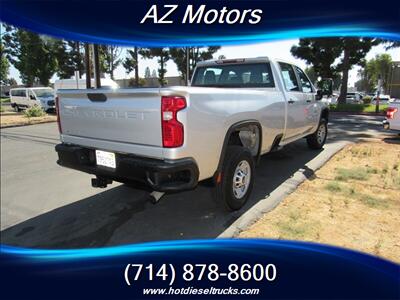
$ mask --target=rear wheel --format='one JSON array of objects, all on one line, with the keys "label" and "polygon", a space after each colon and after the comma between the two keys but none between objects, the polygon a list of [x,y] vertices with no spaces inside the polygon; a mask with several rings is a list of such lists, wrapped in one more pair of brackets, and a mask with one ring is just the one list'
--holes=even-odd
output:
[{"label": "rear wheel", "polygon": [[320,122],[316,131],[311,135],[307,137],[307,141],[309,148],[314,149],[322,149],[325,143],[327,136],[328,131],[326,119],[322,118],[321,118]]},{"label": "rear wheel", "polygon": [[13,107],[15,112],[20,112],[21,110],[17,104],[13,104],[15,105]]},{"label": "rear wheel", "polygon": [[215,189],[218,200],[223,202],[225,207],[230,210],[238,210],[246,203],[252,190],[254,183],[254,162],[250,151],[244,147],[238,146],[229,146],[227,150],[222,169],[222,175],[221,182],[217,183]]}]

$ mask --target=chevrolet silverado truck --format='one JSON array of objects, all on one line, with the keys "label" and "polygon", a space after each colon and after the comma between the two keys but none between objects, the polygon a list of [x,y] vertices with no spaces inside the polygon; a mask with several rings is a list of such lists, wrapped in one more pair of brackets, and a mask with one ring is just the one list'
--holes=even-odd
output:
[{"label": "chevrolet silverado truck", "polygon": [[171,192],[194,189],[200,181],[212,178],[218,198],[231,210],[237,210],[243,206],[251,193],[255,177],[255,167],[261,155],[275,150],[289,143],[305,137],[310,149],[321,149],[326,141],[329,110],[325,102],[321,101],[323,92],[316,89],[303,71],[297,66],[287,62],[262,57],[258,58],[214,60],[197,63],[190,86],[177,86],[161,88],[64,90],[59,90],[56,102],[61,143],[56,146],[58,165],[93,174],[92,185],[96,187],[104,187],[113,181],[131,184],[136,187],[158,192]]}]

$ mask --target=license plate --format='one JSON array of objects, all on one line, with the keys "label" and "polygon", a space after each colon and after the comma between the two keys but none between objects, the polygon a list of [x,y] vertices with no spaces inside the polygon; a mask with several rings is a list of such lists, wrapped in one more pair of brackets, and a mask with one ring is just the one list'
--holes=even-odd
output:
[{"label": "license plate", "polygon": [[97,165],[116,169],[116,164],[115,153],[98,150],[96,150],[96,159]]}]

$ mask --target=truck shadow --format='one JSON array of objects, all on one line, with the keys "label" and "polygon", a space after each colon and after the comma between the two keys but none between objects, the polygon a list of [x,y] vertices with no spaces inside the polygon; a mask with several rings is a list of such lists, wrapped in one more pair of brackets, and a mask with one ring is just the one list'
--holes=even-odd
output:
[{"label": "truck shadow", "polygon": [[208,238],[215,238],[234,222],[237,218],[290,177],[300,168],[307,169],[306,164],[320,153],[317,151],[310,151],[303,140],[286,147],[280,151],[263,156],[257,169],[254,190],[246,206],[237,212],[228,212],[212,196],[212,188],[201,185],[194,190],[175,194],[166,195],[155,206],[149,201],[147,193],[122,185],[106,190],[95,195],[55,209],[6,229],[1,232],[1,243],[29,247],[56,248],[68,248],[97,247],[162,240]]}]

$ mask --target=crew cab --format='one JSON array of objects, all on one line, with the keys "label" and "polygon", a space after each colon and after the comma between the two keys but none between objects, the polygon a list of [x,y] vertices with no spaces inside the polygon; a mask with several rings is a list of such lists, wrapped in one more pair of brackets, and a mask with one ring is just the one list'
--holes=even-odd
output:
[{"label": "crew cab", "polygon": [[396,100],[398,101],[391,102],[388,107],[386,113],[386,118],[383,122],[384,129],[388,130],[392,130],[399,131],[400,133],[400,100]]},{"label": "crew cab", "polygon": [[57,101],[58,124],[62,143],[56,146],[59,165],[92,174],[97,177],[91,180],[93,186],[104,187],[112,181],[128,183],[140,188],[161,192],[172,192],[195,188],[200,180],[213,179],[216,194],[229,210],[236,210],[243,206],[251,193],[255,176],[254,169],[261,155],[305,137],[310,149],[321,149],[326,141],[329,110],[326,103],[321,100],[323,93],[315,88],[305,73],[297,66],[287,62],[262,57],[256,58],[216,60],[198,62],[190,86],[176,86],[162,88],[59,90]]}]

